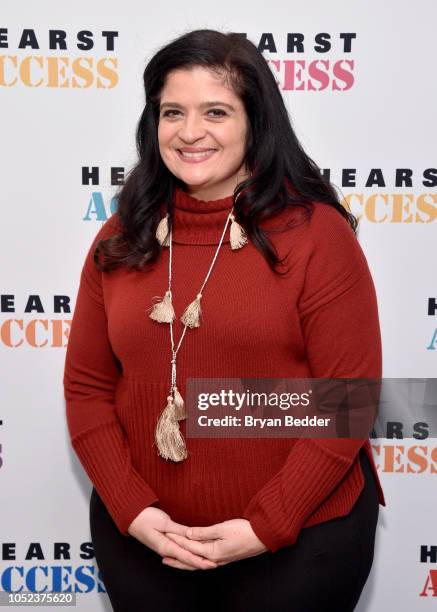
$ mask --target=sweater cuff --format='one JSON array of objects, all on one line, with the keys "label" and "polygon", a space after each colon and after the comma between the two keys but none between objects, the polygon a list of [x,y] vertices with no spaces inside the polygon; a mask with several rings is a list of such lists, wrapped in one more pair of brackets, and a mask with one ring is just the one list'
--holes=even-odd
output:
[{"label": "sweater cuff", "polygon": [[282,468],[250,501],[243,514],[243,518],[249,520],[253,530],[257,536],[272,553],[283,547],[294,544],[304,523],[334,489],[350,468],[354,459],[336,453],[329,448],[322,446],[323,440],[307,439],[300,439],[295,445]]},{"label": "sweater cuff", "polygon": [[128,528],[134,519],[146,508],[153,505],[156,505],[159,500],[155,495],[148,496],[145,492],[143,496],[136,499],[134,498],[130,499],[128,504],[124,510],[123,515],[119,517],[114,521],[121,534],[128,538],[132,535],[128,532]]}]

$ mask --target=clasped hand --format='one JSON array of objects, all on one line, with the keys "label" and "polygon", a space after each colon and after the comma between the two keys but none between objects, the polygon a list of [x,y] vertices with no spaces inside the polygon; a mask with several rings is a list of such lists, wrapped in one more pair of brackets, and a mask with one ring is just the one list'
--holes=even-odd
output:
[{"label": "clasped hand", "polygon": [[172,521],[170,516],[157,507],[149,506],[142,511],[129,526],[128,532],[149,547],[162,556],[162,563],[176,568],[189,570],[204,569],[211,569],[241,559],[260,554],[268,550],[255,534],[248,520],[239,518],[229,520],[206,527],[191,527]]}]

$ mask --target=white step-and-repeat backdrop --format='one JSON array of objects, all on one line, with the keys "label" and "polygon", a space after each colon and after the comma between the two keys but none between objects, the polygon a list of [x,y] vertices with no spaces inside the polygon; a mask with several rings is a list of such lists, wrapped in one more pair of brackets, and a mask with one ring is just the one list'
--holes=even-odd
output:
[{"label": "white step-and-repeat backdrop", "polygon": [[[0,11],[0,166],[1,184],[0,347],[1,361],[0,448],[0,590],[69,591],[78,593],[77,609],[84,612],[111,609],[92,554],[88,520],[90,484],[70,446],[65,419],[62,378],[69,329],[83,260],[95,233],[113,211],[115,187],[135,160],[134,130],[143,106],[142,73],[148,59],[161,45],[187,30],[205,27],[245,33],[263,51],[287,103],[296,132],[307,151],[331,179],[360,221],[359,239],[367,257],[377,289],[383,340],[384,378],[435,378],[437,371],[437,196],[436,111],[437,93],[435,31],[437,4],[431,0],[378,2],[330,0],[235,3],[230,0],[213,3],[169,0],[162,4],[110,0],[66,5],[43,0],[37,3],[3,2]],[[412,423],[401,423],[401,434],[373,439],[373,448],[388,504],[381,509],[374,566],[358,608],[360,612],[406,612],[435,610],[437,603],[437,548],[436,519],[437,445],[424,426],[413,438]]]}]

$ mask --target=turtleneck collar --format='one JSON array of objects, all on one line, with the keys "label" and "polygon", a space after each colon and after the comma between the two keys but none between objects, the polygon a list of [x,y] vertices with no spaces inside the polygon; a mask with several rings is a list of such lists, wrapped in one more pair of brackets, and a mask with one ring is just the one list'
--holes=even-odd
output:
[{"label": "turtleneck collar", "polygon": [[[233,205],[233,196],[231,195],[220,199],[212,200],[204,200],[198,199],[184,191],[180,187],[175,187],[174,208],[173,242],[181,244],[204,245],[218,245],[226,222],[227,217],[231,210]],[[230,243],[230,228],[231,222],[229,221],[228,226],[222,243]]]}]

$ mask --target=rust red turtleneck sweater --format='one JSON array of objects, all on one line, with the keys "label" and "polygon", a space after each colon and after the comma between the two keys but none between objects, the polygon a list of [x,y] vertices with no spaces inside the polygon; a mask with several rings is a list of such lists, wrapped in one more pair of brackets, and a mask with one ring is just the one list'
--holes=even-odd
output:
[{"label": "rust red turtleneck sweater", "polygon": [[[237,517],[248,519],[258,537],[272,551],[294,543],[302,528],[349,513],[364,484],[358,453],[362,445],[368,454],[378,486],[379,502],[385,504],[368,439],[212,439],[186,438],[186,421],[179,422],[190,456],[178,464],[159,457],[154,440],[156,422],[166,403],[171,376],[169,326],[151,320],[146,312],[155,296],[163,296],[168,286],[168,247],[164,249],[152,272],[137,272],[123,268],[103,274],[96,269],[92,256],[97,239],[117,233],[119,220],[116,214],[104,224],[91,245],[83,267],[67,349],[64,378],[68,426],[74,450],[121,533],[128,536],[127,527],[144,508],[155,503],[179,523],[201,527]],[[177,383],[182,395],[186,398],[186,378],[277,378],[381,377],[381,342],[375,290],[364,253],[346,220],[331,206],[316,202],[310,222],[281,233],[269,234],[281,256],[288,252],[290,272],[283,279],[272,273],[262,255],[250,242],[236,251],[229,247],[229,227],[202,299],[203,322],[199,328],[188,329],[178,354]],[[173,235],[173,302],[177,318],[173,324],[176,347],[184,327],[178,317],[195,297],[210,266],[232,204],[232,197],[203,202],[177,189]],[[279,217],[264,226],[275,227]]]}]

